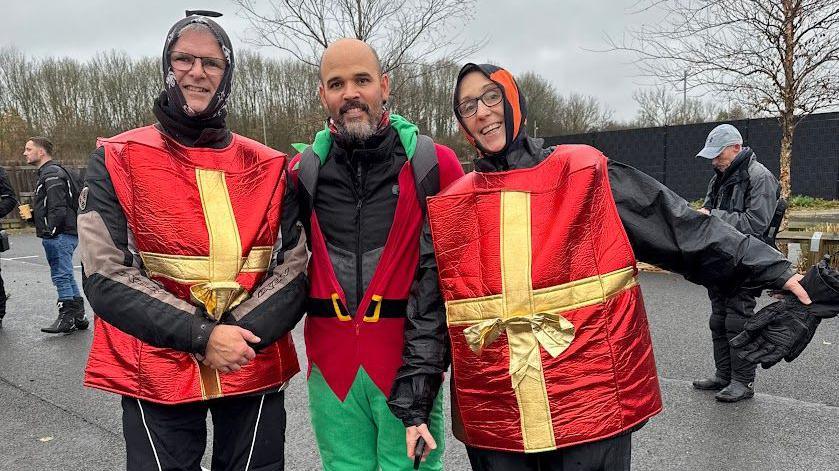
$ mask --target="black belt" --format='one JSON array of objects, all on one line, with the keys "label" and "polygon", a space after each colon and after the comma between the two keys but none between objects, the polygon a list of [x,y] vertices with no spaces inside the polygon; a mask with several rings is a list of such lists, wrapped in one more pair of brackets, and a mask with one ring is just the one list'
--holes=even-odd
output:
[{"label": "black belt", "polygon": [[[407,300],[403,299],[384,299],[377,295],[373,295],[363,318],[365,322],[375,322],[381,318],[403,318],[406,316],[407,304]],[[352,319],[352,315],[348,312],[347,308],[337,295],[333,294],[331,299],[311,298],[307,298],[307,316],[320,317],[326,318],[335,317],[343,321],[348,321]]]}]

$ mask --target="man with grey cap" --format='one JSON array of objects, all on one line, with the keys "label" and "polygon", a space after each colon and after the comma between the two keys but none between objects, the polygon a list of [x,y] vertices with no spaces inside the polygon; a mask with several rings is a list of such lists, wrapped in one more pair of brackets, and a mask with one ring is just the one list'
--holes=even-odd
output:
[{"label": "man with grey cap", "polygon": [[[777,179],[766,167],[757,161],[755,154],[749,147],[743,147],[742,136],[735,127],[729,124],[723,124],[716,127],[709,133],[704,147],[696,156],[711,160],[715,174],[710,180],[706,196],[700,212],[722,219],[744,234],[754,236],[764,241],[779,199],[779,187]],[[709,325],[712,333],[713,351],[716,371],[713,376],[693,382],[694,388],[702,390],[717,390],[716,399],[723,402],[735,402],[753,397],[756,365],[742,359],[733,353],[728,341],[744,329],[744,324],[754,313],[756,291],[747,288],[728,291],[715,287],[708,288],[712,309]]]}]

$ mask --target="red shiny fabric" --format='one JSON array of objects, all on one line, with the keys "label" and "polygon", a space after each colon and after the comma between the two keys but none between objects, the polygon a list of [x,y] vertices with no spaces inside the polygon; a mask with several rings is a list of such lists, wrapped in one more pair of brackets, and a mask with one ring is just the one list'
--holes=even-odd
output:
[{"label": "red shiny fabric", "polygon": [[[531,273],[533,290],[547,288],[635,266],[634,256],[612,198],[607,172],[607,161],[598,150],[586,146],[560,146],[537,167],[494,173],[470,173],[438,196],[429,199],[428,210],[443,295],[447,302],[502,294],[500,244],[501,191],[514,191],[530,193],[532,257]],[[604,439],[627,430],[661,411],[662,406],[649,330],[639,287],[634,286],[601,303],[560,313],[575,326],[575,338],[564,352],[553,358],[540,347],[544,376],[557,448]],[[521,414],[511,382],[509,350],[506,332],[477,355],[470,349],[462,332],[469,326],[449,325],[452,352],[453,418],[455,435],[468,445],[492,449],[526,452],[522,436]]]},{"label": "red shiny fabric", "polygon": [[[254,141],[234,134],[231,144],[224,149],[190,148],[182,146],[150,126],[133,130],[100,142],[105,148],[105,162],[138,251],[171,255],[208,256],[210,248],[208,231],[196,180],[196,168],[223,171],[242,245],[242,256],[247,256],[253,247],[273,247],[277,240],[285,185],[286,156]],[[153,347],[115,328],[97,317],[94,336],[85,376],[85,385],[159,403],[173,404],[210,399],[202,394],[198,362],[191,354],[171,349]],[[254,360],[236,372],[219,375],[222,396],[232,396],[278,387],[300,370],[291,336],[287,335],[260,351]],[[163,277],[153,277],[168,291],[185,300],[190,301],[189,285]],[[235,279],[250,293],[264,277],[265,272],[240,273]]]}]

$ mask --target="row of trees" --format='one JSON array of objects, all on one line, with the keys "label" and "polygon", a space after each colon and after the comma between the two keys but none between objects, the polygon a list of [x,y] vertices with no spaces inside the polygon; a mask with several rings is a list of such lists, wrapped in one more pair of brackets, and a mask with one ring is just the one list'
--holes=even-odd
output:
[{"label": "row of trees", "polygon": [[[636,93],[640,109],[633,126],[680,124],[707,120],[744,118],[751,114],[777,117],[782,130],[780,160],[781,195],[790,197],[792,152],[796,126],[807,114],[833,107],[839,102],[839,4],[834,0],[636,0],[634,9],[658,18],[628,32],[627,40],[608,39],[612,51],[630,53],[642,75],[683,90],[681,106],[663,89]],[[374,45],[383,55],[384,69],[396,71],[404,65],[427,63],[432,56],[454,58],[471,56],[482,44],[458,42],[460,26],[470,21],[477,5],[475,0],[335,0],[329,10],[325,0],[231,0],[239,9],[238,14],[251,22],[252,42],[285,50],[301,61],[315,64],[320,52],[336,37],[355,37]],[[530,116],[531,132],[576,132],[588,125],[608,129],[622,126],[611,121],[609,111],[592,99],[577,96],[559,97],[544,81],[536,80],[529,91],[534,111]],[[735,104],[723,110],[696,100],[687,101],[687,89],[695,89]],[[562,114],[573,109],[573,119]],[[523,79],[539,79],[534,75]]]},{"label": "row of trees", "polygon": [[[150,104],[162,89],[158,58],[132,58],[117,52],[101,53],[86,61],[63,58],[29,59],[17,49],[0,49],[0,163],[11,166],[20,162],[22,145],[29,136],[43,134],[53,139],[60,158],[81,163],[91,150],[97,137],[114,135],[122,131],[154,122]],[[300,61],[273,59],[246,51],[239,55],[228,124],[237,132],[288,152],[292,143],[308,141],[323,125],[324,114],[317,96],[317,69]],[[636,120],[622,123],[612,119],[612,110],[593,97],[577,94],[561,95],[548,80],[533,72],[526,72],[517,79],[528,101],[529,113],[528,130],[531,135],[544,136],[579,133],[600,130],[680,124],[718,119],[720,110],[690,99],[691,114],[685,117],[679,114],[674,96],[661,89],[636,93],[639,110]],[[392,94],[389,107],[417,123],[421,130],[454,149],[465,158],[470,158],[472,150],[461,136],[452,113],[452,91],[459,66],[450,60],[431,63],[404,65],[392,74]]]},{"label": "row of trees", "polygon": [[[64,58],[29,58],[16,49],[0,49],[0,164],[19,164],[22,145],[29,136],[43,134],[52,138],[60,158],[81,163],[90,152],[97,137],[114,135],[122,131],[154,122],[150,104],[161,91],[160,63],[156,58],[133,58],[117,52],[101,53],[86,61]],[[300,61],[273,59],[246,51],[238,55],[234,91],[229,106],[228,125],[237,132],[289,152],[291,143],[308,141],[323,125],[325,116],[317,96],[317,69]],[[459,65],[445,60],[427,64],[407,64],[392,73],[392,91],[389,108],[415,121],[421,129],[468,158],[472,151],[461,137],[452,112],[452,91]],[[521,76],[521,87],[530,100],[530,131],[538,135],[585,132],[611,125],[611,112],[594,98],[575,94],[561,96],[547,80],[534,73],[526,73]]]},{"label": "row of trees", "polygon": [[[86,61],[63,58],[34,59],[25,57],[19,50],[7,48],[0,51],[0,162],[7,164],[19,163],[22,146],[28,136],[42,134],[52,138],[60,158],[81,163],[91,151],[97,137],[114,135],[122,131],[154,122],[152,103],[163,88],[159,60],[150,58],[132,58],[119,52],[101,53]],[[320,124],[322,116],[315,92],[316,73],[309,67],[299,63],[267,60],[259,55],[244,53],[237,69],[235,93],[228,123],[236,131],[285,150],[291,142],[305,140]]]},{"label": "row of trees", "polygon": [[[638,0],[638,12],[658,12],[659,20],[629,32],[628,40],[608,40],[611,51],[630,53],[644,76],[683,90],[682,100],[661,88],[637,92],[634,97],[640,108],[635,120],[627,123],[614,122],[610,108],[591,97],[558,94],[549,82],[531,72],[518,77],[530,104],[528,128],[531,134],[546,135],[628,127],[656,126],[760,116],[777,116],[782,129],[780,161],[782,196],[789,196],[793,140],[796,126],[805,115],[837,105],[839,94],[839,5],[833,0]],[[242,54],[229,124],[238,132],[264,141],[277,148],[288,149],[291,142],[308,140],[322,122],[323,114],[316,100],[316,64],[324,48],[338,37],[356,37],[378,49],[385,71],[392,74],[394,86],[392,109],[418,121],[422,129],[465,156],[469,154],[450,112],[450,91],[460,57],[473,56],[487,41],[462,42],[462,25],[472,20],[476,0],[407,0],[397,3],[381,0],[230,0],[251,26],[251,43],[276,48],[296,58],[294,62],[270,60],[254,54]],[[103,53],[84,63],[68,59],[27,60],[18,50],[0,49],[0,161],[8,162],[18,152],[23,138],[34,133],[50,135],[69,158],[82,158],[97,135],[107,135],[152,121],[148,105],[161,83],[155,59],[133,59],[117,53]],[[698,90],[734,104],[724,108],[687,97],[687,90]]]},{"label": "row of trees", "polygon": [[756,117],[753,109],[744,108],[739,102],[728,103],[724,106],[718,102],[706,101],[696,98],[679,97],[669,92],[663,86],[650,89],[642,89],[635,92],[633,97],[638,106],[636,118],[629,123],[629,127],[636,128],[665,126],[720,121],[731,121]]}]

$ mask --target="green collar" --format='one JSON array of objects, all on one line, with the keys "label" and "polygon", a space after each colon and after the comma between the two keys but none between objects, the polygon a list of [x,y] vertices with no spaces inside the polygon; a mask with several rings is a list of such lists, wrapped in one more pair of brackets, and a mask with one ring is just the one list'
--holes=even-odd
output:
[{"label": "green collar", "polygon": [[[401,116],[396,114],[390,114],[390,126],[396,130],[399,136],[400,140],[409,160],[413,157],[416,147],[418,131],[418,127]],[[319,158],[322,166],[327,157],[333,141],[332,135],[327,125],[323,130],[319,131],[316,135],[314,141],[311,145],[314,152]],[[298,152],[302,152],[307,146],[303,144],[292,144]]]}]

